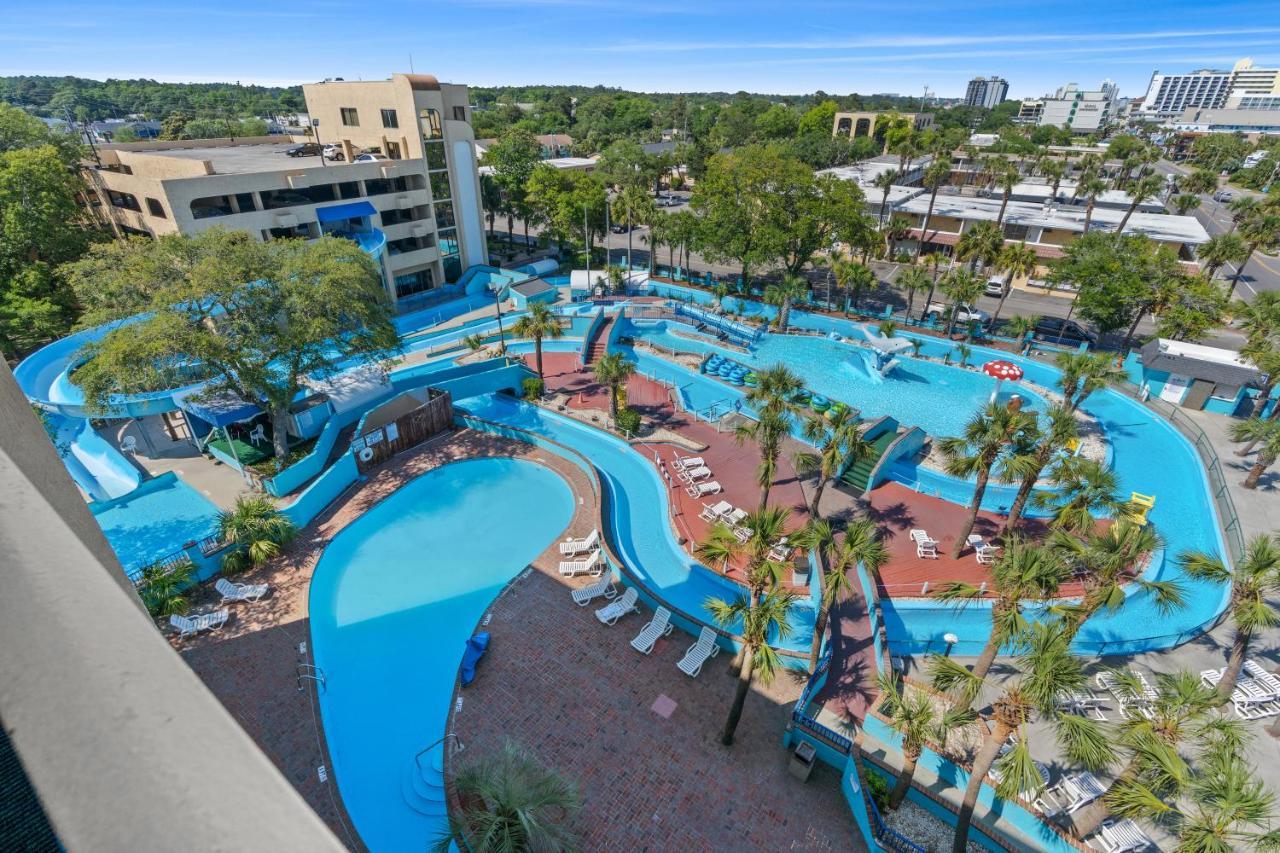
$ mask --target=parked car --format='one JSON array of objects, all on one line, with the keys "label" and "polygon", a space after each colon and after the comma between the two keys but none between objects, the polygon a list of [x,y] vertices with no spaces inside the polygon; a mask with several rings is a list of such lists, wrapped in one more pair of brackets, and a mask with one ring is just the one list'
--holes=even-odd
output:
[{"label": "parked car", "polygon": [[1075,321],[1054,317],[1041,317],[1035,326],[1035,334],[1039,337],[1051,342],[1071,342],[1076,343],[1087,342],[1093,345],[1097,340],[1097,335],[1093,332]]},{"label": "parked car", "polygon": [[323,156],[329,160],[344,160],[344,155],[341,145],[331,143],[323,145]]},{"label": "parked car", "polygon": [[390,159],[385,155],[378,153],[365,152],[354,158],[353,162],[357,163],[364,162],[376,162],[389,161]]},{"label": "parked car", "polygon": [[[959,303],[955,306],[956,310],[955,318],[957,323],[967,323],[974,321],[984,324],[989,322],[991,318],[989,313],[976,308],[966,303]],[[952,306],[939,302],[933,302],[928,305],[927,313],[943,317],[947,316]]]},{"label": "parked car", "polygon": [[1006,286],[1004,280],[999,277],[994,276],[989,278],[984,287],[984,295],[999,299],[1006,294]]},{"label": "parked car", "polygon": [[1229,190],[1222,189],[1214,193],[1212,197],[1214,201],[1222,203],[1229,203],[1234,197],[1234,193]]},{"label": "parked car", "polygon": [[284,153],[291,157],[307,157],[320,155],[324,149],[319,143],[302,143],[286,149]]},{"label": "parked car", "polygon": [[616,223],[611,226],[610,231],[615,234],[623,234],[627,233],[629,229],[628,226],[621,224],[616,224]]}]

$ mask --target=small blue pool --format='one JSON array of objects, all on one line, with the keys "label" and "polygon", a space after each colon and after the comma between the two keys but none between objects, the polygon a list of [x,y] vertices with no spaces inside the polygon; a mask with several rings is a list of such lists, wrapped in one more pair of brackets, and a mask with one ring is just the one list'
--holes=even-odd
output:
[{"label": "small blue pool", "polygon": [[[319,695],[325,734],[342,798],[360,836],[371,851],[425,850],[446,826],[442,801],[437,807],[416,793],[410,777],[417,753],[444,735],[454,680],[466,642],[496,594],[566,528],[573,515],[574,499],[568,484],[550,469],[528,461],[498,458],[457,462],[429,472],[408,483],[341,531],[327,547],[315,570],[310,589],[310,625],[315,662],[325,673],[326,686]],[[505,653],[496,646],[488,654]]]},{"label": "small blue pool", "polygon": [[214,504],[170,471],[147,481],[123,497],[91,503],[89,507],[127,574],[131,574],[180,550],[186,543],[198,541],[217,532],[219,511]]}]

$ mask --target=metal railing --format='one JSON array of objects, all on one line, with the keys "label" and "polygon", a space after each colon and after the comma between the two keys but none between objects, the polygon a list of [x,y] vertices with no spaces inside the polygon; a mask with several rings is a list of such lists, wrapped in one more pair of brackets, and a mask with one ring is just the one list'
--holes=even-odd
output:
[{"label": "metal railing", "polygon": [[212,534],[197,541],[186,543],[183,547],[145,565],[125,572],[130,581],[137,585],[142,582],[144,573],[153,568],[171,570],[185,563],[191,562],[189,551],[193,548],[199,548],[201,555],[207,558],[228,547],[230,543],[223,541],[219,534]]},{"label": "metal railing", "polygon": [[873,798],[867,797],[874,830],[877,840],[892,850],[902,853],[926,853],[926,848],[917,844],[898,831],[890,827],[885,823]]},{"label": "metal railing", "polygon": [[850,754],[853,745],[851,739],[833,730],[798,710],[794,710],[792,714],[792,721],[795,726],[809,735],[825,743],[846,755]]}]

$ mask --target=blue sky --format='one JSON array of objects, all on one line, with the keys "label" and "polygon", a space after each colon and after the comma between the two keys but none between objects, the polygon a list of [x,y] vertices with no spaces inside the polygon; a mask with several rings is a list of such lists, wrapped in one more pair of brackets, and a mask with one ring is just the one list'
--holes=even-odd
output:
[{"label": "blue sky", "polygon": [[122,3],[0,0],[0,74],[70,74],[89,77],[144,77],[173,81],[232,81],[288,84],[333,77],[377,79],[409,67],[473,85],[544,83],[605,84],[650,91],[740,90],[775,93],[921,92],[926,85],[941,96],[960,96],[970,76],[996,74],[1009,80],[1014,97],[1039,95],[1072,81],[1089,85],[1109,76],[1127,96],[1144,92],[1152,70],[1183,71],[1199,67],[1226,67],[1246,55],[1262,66],[1280,64],[1280,16],[1275,2],[1085,0],[1029,2],[1002,0],[862,0],[853,3],[818,0],[637,0],[446,0],[361,3],[356,0],[144,0]]}]

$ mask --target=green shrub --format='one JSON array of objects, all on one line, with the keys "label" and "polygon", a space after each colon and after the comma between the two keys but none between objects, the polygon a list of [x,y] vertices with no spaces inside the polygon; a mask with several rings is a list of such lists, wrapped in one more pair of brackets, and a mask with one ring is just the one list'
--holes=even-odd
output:
[{"label": "green shrub", "polygon": [[221,513],[219,519],[219,533],[221,540],[236,546],[223,557],[222,568],[224,574],[233,575],[244,571],[252,566],[260,565],[279,555],[283,547],[297,536],[297,528],[266,496],[239,496],[232,511]]},{"label": "green shrub", "polygon": [[191,585],[194,565],[188,560],[172,566],[150,566],[143,569],[138,587],[138,593],[148,611],[153,617],[158,618],[184,614],[188,608],[188,602],[184,593]]},{"label": "green shrub", "polygon": [[544,391],[544,381],[538,377],[530,377],[523,380],[522,384],[523,392],[523,396],[527,399],[535,399],[541,397]]},{"label": "green shrub", "polygon": [[616,420],[617,426],[619,430],[633,435],[637,433],[641,424],[641,414],[632,408],[624,408],[618,412]]},{"label": "green shrub", "polygon": [[870,797],[880,812],[883,814],[888,812],[890,790],[888,781],[880,773],[868,768],[863,777],[863,781]]}]

